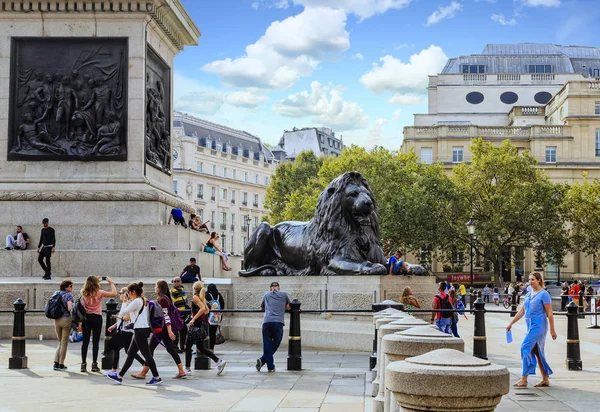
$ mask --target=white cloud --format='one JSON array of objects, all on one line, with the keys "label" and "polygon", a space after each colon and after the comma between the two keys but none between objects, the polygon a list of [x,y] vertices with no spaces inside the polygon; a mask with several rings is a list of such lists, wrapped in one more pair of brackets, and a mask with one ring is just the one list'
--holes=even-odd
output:
[{"label": "white cloud", "polygon": [[383,126],[387,123],[387,119],[380,118],[375,121],[373,125],[369,130],[369,134],[368,141],[372,144],[376,144],[382,141],[384,136]]},{"label": "white cloud", "polygon": [[392,120],[392,121],[396,121],[400,120],[401,115],[402,113],[402,109],[398,109],[394,111],[394,116]]},{"label": "white cloud", "polygon": [[473,0],[477,3],[478,2],[484,2],[492,4],[497,2],[495,1],[497,0]]},{"label": "white cloud", "polygon": [[439,73],[446,63],[448,58],[439,46],[431,45],[430,47],[412,55],[408,63],[404,63],[390,55],[386,55],[380,59],[381,64],[374,63],[372,69],[360,78],[361,83],[373,93],[378,94],[385,92],[410,93],[423,93],[428,85],[428,76]]},{"label": "white cloud", "polygon": [[355,60],[363,60],[364,58],[364,57],[361,53],[358,53],[354,54],[351,58]]},{"label": "white cloud", "polygon": [[424,103],[424,100],[422,96],[414,94],[408,94],[396,93],[390,97],[387,102],[390,104],[409,105],[416,105]]},{"label": "white cloud", "polygon": [[462,4],[455,1],[452,1],[450,5],[446,6],[441,6],[428,17],[427,21],[426,26],[430,26],[436,24],[445,19],[449,18],[453,18],[456,12],[462,10]]},{"label": "white cloud", "polygon": [[260,8],[259,7],[259,3],[260,2],[256,1],[251,4],[251,8],[256,9]]},{"label": "white cloud", "polygon": [[303,5],[307,7],[324,7],[342,10],[349,14],[353,14],[357,16],[362,20],[366,19],[375,15],[383,14],[390,10],[403,8],[409,5],[412,0],[293,0],[294,4],[299,5]]},{"label": "white cloud", "polygon": [[225,94],[216,92],[202,91],[194,91],[186,94],[175,99],[174,100],[174,110],[198,115],[208,114],[213,114],[217,113],[225,102]]},{"label": "white cloud", "polygon": [[517,24],[517,21],[513,18],[510,20],[506,20],[505,16],[502,14],[492,14],[491,19],[493,21],[498,23],[502,25],[508,25],[512,26]]},{"label": "white cloud", "polygon": [[245,91],[230,92],[226,97],[226,101],[227,103],[238,107],[253,108],[265,103],[269,100],[268,96],[261,95],[257,95],[253,93]]},{"label": "white cloud", "polygon": [[287,9],[289,6],[288,0],[280,0],[273,4],[274,9],[275,8],[282,9]]},{"label": "white cloud", "polygon": [[311,91],[304,91],[290,95],[286,98],[278,102],[273,105],[273,111],[285,116],[294,118],[311,117],[314,121],[341,131],[359,129],[366,127],[369,121],[363,110],[357,103],[351,102],[343,101],[341,88],[329,85],[325,86],[314,80],[311,84]]},{"label": "white cloud", "polygon": [[394,44],[393,46],[394,50],[399,50],[404,48],[413,47],[416,45],[412,44],[408,44],[405,43],[401,44]]},{"label": "white cloud", "polygon": [[231,87],[252,87],[264,89],[288,89],[302,77],[309,76],[318,66],[320,62],[348,50],[350,46],[349,33],[345,30],[346,18],[344,11],[325,8],[307,8],[300,14],[272,23],[261,38],[253,44],[246,46],[246,55],[234,59],[228,58],[211,62],[203,66],[202,70],[217,74],[225,85]]},{"label": "white cloud", "polygon": [[529,7],[558,7],[562,4],[560,0],[524,0],[524,6]]}]

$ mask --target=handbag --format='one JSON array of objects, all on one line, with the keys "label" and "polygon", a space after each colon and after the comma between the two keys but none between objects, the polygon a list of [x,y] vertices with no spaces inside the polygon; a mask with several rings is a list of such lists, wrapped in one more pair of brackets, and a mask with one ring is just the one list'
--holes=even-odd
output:
[{"label": "handbag", "polygon": [[189,327],[188,332],[188,341],[192,344],[197,344],[205,340],[208,335],[207,329],[206,327],[207,325],[203,323],[201,326],[193,326]]}]

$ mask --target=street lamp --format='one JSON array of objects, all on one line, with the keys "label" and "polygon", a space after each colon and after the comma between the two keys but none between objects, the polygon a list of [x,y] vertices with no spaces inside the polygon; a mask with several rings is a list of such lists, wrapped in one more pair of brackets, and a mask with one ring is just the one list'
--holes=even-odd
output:
[{"label": "street lamp", "polygon": [[251,220],[250,215],[245,215],[244,219],[245,219],[246,226],[247,230],[247,238],[246,242],[250,241],[249,240],[250,234],[250,224]]},{"label": "street lamp", "polygon": [[470,238],[470,286],[472,292],[473,290],[473,239],[475,231],[475,228],[476,224],[472,217],[471,217],[467,223],[466,224]]}]

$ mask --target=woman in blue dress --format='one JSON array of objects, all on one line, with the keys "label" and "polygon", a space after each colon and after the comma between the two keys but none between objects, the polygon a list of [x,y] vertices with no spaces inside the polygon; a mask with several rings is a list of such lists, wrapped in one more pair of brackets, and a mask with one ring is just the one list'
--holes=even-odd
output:
[{"label": "woman in blue dress", "polygon": [[557,337],[554,326],[554,320],[552,310],[552,303],[550,294],[544,288],[544,281],[541,275],[536,272],[529,274],[529,283],[532,289],[527,293],[522,307],[506,328],[507,332],[511,330],[512,325],[524,316],[527,324],[527,333],[521,345],[522,371],[522,378],[512,386],[517,387],[527,387],[528,383],[527,381],[528,375],[535,374],[536,364],[536,359],[542,376],[542,380],[534,386],[537,387],[545,387],[549,386],[549,376],[553,373],[545,358],[544,349],[544,345],[548,329],[548,322],[550,326],[550,333],[554,341]]}]

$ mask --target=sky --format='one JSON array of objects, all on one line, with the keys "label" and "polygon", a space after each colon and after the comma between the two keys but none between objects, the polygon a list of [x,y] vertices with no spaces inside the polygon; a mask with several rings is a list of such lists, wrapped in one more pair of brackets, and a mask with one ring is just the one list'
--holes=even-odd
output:
[{"label": "sky", "polygon": [[371,148],[378,145],[397,151],[402,141],[402,127],[413,125],[413,113],[427,113],[427,93],[428,75],[439,73],[449,57],[481,53],[487,43],[512,43],[529,42],[600,47],[600,39],[595,33],[600,24],[600,0],[180,0],[202,33],[198,46],[188,46],[174,60],[174,109],[213,122],[252,133],[271,145],[277,144],[284,131],[297,127],[330,127],[345,143]]}]

